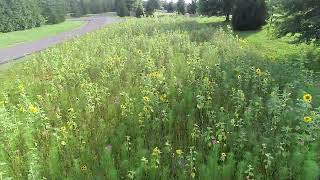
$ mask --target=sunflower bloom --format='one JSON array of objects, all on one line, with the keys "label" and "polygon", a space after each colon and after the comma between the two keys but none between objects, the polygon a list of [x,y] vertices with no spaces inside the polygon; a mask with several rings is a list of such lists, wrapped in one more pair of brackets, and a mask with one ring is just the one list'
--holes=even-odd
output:
[{"label": "sunflower bloom", "polygon": [[256,74],[260,76],[261,74],[262,76],[262,72],[260,68],[257,68],[256,70]]},{"label": "sunflower bloom", "polygon": [[309,123],[313,121],[312,117],[308,116],[306,117],[304,117],[304,122]]},{"label": "sunflower bloom", "polygon": [[167,97],[166,94],[164,94],[159,97],[161,98],[159,98],[161,102],[166,102],[167,101]]},{"label": "sunflower bloom", "polygon": [[183,154],[183,151],[179,149],[177,151],[176,149],[176,153],[179,157],[180,156]]},{"label": "sunflower bloom", "polygon": [[86,171],[87,170],[87,166],[85,165],[84,164],[81,168],[82,171]]},{"label": "sunflower bloom", "polygon": [[149,102],[150,100],[148,96],[144,96],[143,99],[145,103]]},{"label": "sunflower bloom", "polygon": [[312,96],[309,94],[305,94],[303,97],[304,102],[309,103],[313,102],[312,101]]},{"label": "sunflower bloom", "polygon": [[39,111],[40,110],[36,107],[32,105],[29,106],[29,111],[34,114],[37,114]]}]

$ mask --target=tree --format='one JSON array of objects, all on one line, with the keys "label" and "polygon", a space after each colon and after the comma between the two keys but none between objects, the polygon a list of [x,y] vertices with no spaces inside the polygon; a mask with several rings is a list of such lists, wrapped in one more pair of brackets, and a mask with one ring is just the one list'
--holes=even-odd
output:
[{"label": "tree", "polygon": [[160,8],[160,1],[158,0],[148,0],[146,6],[146,12],[147,16],[150,16],[154,14],[155,10]]},{"label": "tree", "polygon": [[165,8],[167,11],[167,12],[171,13],[175,11],[175,5],[171,0],[165,7]]},{"label": "tree", "polygon": [[142,0],[138,0],[136,4],[136,8],[135,13],[136,13],[136,17],[140,18],[140,17],[144,16],[144,13],[143,4]]},{"label": "tree", "polygon": [[46,20],[48,24],[56,24],[64,21],[65,19],[66,12],[65,9],[66,6],[64,0],[41,0],[42,15]]},{"label": "tree", "polygon": [[200,14],[208,16],[213,16],[222,14],[223,8],[223,0],[199,0],[198,6],[199,4],[198,10]]},{"label": "tree", "polygon": [[320,43],[320,0],[280,0],[278,6],[280,11],[276,13],[281,14],[277,18],[275,22],[276,31],[275,32],[278,37],[284,36],[288,34],[296,35],[298,41],[304,41],[309,42],[314,41]]},{"label": "tree", "polygon": [[197,0],[191,0],[193,1],[189,4],[188,4],[187,8],[187,12],[190,14],[196,14],[197,8]]},{"label": "tree", "polygon": [[38,2],[37,0],[14,0],[16,1],[8,0],[0,0],[0,32],[8,32],[27,29],[40,26],[44,23],[44,18],[42,17]]},{"label": "tree", "polygon": [[264,0],[236,0],[235,5],[233,10],[232,25],[235,30],[256,30],[262,27],[266,22],[267,11],[266,4]]},{"label": "tree", "polygon": [[127,16],[129,15],[129,11],[126,3],[126,0],[118,0],[116,4],[117,10],[117,15],[121,17]]},{"label": "tree", "polygon": [[178,0],[177,5],[177,10],[179,14],[185,15],[186,11],[186,5],[184,0]]},{"label": "tree", "polygon": [[232,9],[234,4],[234,0],[223,0],[223,12],[226,18],[226,21],[230,21],[230,14],[232,13]]},{"label": "tree", "polygon": [[69,12],[70,13],[72,17],[79,17],[83,15],[83,12],[82,11],[80,2],[76,0],[68,0],[66,5],[67,5],[66,9],[68,13]]}]

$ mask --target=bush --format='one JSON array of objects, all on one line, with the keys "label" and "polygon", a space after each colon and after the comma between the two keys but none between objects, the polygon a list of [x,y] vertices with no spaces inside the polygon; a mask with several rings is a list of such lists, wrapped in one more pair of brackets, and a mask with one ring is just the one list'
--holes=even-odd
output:
[{"label": "bush", "polygon": [[140,18],[140,17],[144,16],[144,11],[143,4],[141,0],[140,0],[137,2],[137,6],[135,10],[136,16],[136,17]]},{"label": "bush", "polygon": [[317,97],[304,91],[314,79],[299,62],[277,60],[273,61],[262,56],[244,41],[233,37],[231,33],[200,25],[190,19],[165,17],[129,20],[56,47],[36,55],[14,70],[10,80],[0,81],[1,85],[0,108],[1,129],[0,160],[4,165],[0,166],[4,178],[23,179],[30,177],[37,179],[118,179],[125,176],[129,179],[309,179],[314,179],[319,172],[319,110],[313,105]]},{"label": "bush", "polygon": [[117,15],[121,17],[127,16],[130,15],[128,8],[126,4],[125,0],[119,0],[117,3]]},{"label": "bush", "polygon": [[185,15],[186,11],[186,5],[184,0],[178,0],[177,5],[177,12],[180,14]]},{"label": "bush", "polygon": [[266,17],[267,13],[266,4],[264,0],[236,0],[235,3],[233,10],[232,17],[232,25],[235,30],[255,30],[260,29],[265,23],[266,25]]},{"label": "bush", "polygon": [[17,0],[13,1],[9,0],[0,0],[0,32],[8,32],[28,29],[40,26],[44,23],[44,18],[41,16],[39,7],[37,1],[33,0]]},{"label": "bush", "polygon": [[65,9],[65,4],[64,0],[41,0],[42,15],[44,16],[48,24],[55,24],[63,22],[65,19],[66,12]]}]

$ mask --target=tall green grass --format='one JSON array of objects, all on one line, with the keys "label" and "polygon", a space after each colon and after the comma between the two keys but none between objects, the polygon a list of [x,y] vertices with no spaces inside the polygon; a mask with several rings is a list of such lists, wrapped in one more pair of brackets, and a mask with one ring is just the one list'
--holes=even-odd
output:
[{"label": "tall green grass", "polygon": [[6,83],[2,90],[0,113],[1,122],[0,171],[3,177],[18,179],[200,179],[311,179],[320,174],[319,165],[319,110],[314,103],[318,98],[306,90],[314,84],[313,73],[306,69],[302,61],[289,59],[274,61],[262,55],[244,40],[236,38],[227,30],[203,26],[192,19],[166,17],[160,18],[133,20],[111,26],[98,32],[48,50],[13,68],[9,74],[15,78]]}]

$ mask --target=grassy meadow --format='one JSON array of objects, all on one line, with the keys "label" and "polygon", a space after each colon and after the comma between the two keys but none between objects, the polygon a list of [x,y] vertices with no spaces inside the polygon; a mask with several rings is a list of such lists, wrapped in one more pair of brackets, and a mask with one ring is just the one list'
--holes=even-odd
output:
[{"label": "grassy meadow", "polygon": [[314,57],[318,57],[317,49],[309,45],[294,45],[283,39],[271,39],[265,30],[254,32],[234,32],[219,19],[208,18],[162,17],[157,18],[129,19],[125,22],[109,26],[103,29],[29,57],[25,61],[0,72],[0,117],[1,121],[0,146],[0,177],[6,179],[167,179],[231,180],[276,179],[314,179],[320,175],[320,143],[319,139],[320,113],[319,81],[317,76]]},{"label": "grassy meadow", "polygon": [[56,35],[60,33],[72,30],[80,27],[86,23],[82,21],[66,21],[64,22],[59,24],[51,25],[46,25],[36,28],[20,31],[11,32],[7,33],[0,33],[0,48],[4,48],[13,46],[22,43],[30,42],[44,38]]}]

